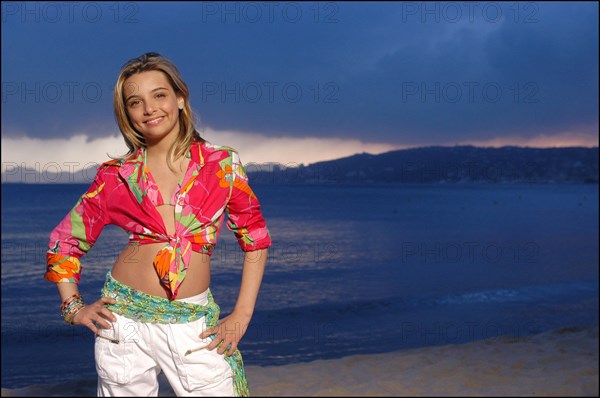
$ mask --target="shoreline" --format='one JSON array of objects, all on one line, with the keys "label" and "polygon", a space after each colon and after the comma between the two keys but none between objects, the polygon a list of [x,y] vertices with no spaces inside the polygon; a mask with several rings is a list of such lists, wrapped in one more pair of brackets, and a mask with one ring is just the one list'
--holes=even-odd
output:
[{"label": "shoreline", "polygon": [[266,368],[262,373],[259,369],[247,368],[251,391],[258,396],[442,396],[598,396],[598,325],[591,327],[567,327],[522,337],[502,336],[460,344],[425,347],[371,355],[356,355],[334,360],[319,360],[309,363]]},{"label": "shoreline", "polygon": [[[333,359],[277,366],[246,365],[251,395],[256,396],[490,396],[599,396],[598,369],[598,325],[590,327],[566,327],[523,337],[502,336],[460,344],[415,348],[379,354],[362,354]],[[95,396],[96,380],[50,385],[35,385],[14,389],[1,388],[2,396]],[[162,377],[159,396],[173,396],[173,392]]]}]

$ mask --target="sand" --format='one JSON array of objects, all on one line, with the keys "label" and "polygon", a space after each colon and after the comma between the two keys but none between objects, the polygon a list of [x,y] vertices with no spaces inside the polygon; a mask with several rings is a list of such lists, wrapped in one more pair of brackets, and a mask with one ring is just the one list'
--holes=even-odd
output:
[{"label": "sand", "polygon": [[[598,326],[583,328],[564,328],[535,335],[520,337],[500,337],[463,344],[420,348],[380,354],[350,356],[338,359],[271,367],[246,366],[252,396],[599,396]],[[2,388],[2,396],[54,396],[95,395],[95,382],[86,382],[59,386],[35,386],[10,390]],[[160,395],[165,396],[173,395],[169,387],[162,382]]]}]

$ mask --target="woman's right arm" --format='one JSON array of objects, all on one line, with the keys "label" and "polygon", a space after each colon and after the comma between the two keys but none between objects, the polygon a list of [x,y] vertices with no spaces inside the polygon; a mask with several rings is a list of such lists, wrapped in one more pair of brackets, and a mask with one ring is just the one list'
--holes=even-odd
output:
[{"label": "woman's right arm", "polygon": [[81,271],[81,265],[79,260],[93,245],[99,236],[103,228],[108,222],[108,218],[104,211],[106,198],[105,183],[102,177],[102,165],[88,191],[78,201],[73,208],[51,233],[49,247],[47,254],[47,270],[44,276],[47,280],[56,283],[62,303],[61,311],[69,323],[86,326],[95,333],[99,332],[98,328],[109,328],[110,324],[106,320],[115,320],[114,315],[104,307],[105,304],[114,303],[113,299],[104,297],[89,305],[82,305],[78,287]]}]

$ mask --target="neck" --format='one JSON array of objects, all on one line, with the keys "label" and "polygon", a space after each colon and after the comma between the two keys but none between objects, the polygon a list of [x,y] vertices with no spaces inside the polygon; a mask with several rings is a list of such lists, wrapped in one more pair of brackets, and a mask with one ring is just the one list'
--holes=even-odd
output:
[{"label": "neck", "polygon": [[162,160],[166,161],[168,152],[175,140],[173,139],[167,139],[170,137],[166,137],[160,141],[154,142],[147,142],[146,149],[147,154],[147,158],[158,160]]}]

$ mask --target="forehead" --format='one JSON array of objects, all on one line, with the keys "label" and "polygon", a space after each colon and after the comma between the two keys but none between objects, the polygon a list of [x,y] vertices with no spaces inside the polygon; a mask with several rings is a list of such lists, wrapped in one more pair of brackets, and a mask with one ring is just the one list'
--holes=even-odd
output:
[{"label": "forehead", "polygon": [[171,86],[165,73],[161,71],[146,71],[144,72],[136,73],[125,80],[123,86],[123,93],[127,96],[151,91],[159,87],[163,87],[171,90]]}]

